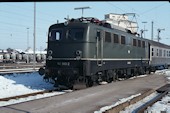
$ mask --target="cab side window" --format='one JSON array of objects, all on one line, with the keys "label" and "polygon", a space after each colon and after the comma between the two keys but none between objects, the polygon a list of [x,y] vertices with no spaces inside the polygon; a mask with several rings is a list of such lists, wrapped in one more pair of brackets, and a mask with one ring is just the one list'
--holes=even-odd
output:
[{"label": "cab side window", "polygon": [[105,42],[111,42],[111,33],[107,32],[105,32]]},{"label": "cab side window", "polygon": [[125,36],[121,36],[121,44],[126,44]]},{"label": "cab side window", "polygon": [[118,34],[113,34],[114,43],[119,43],[119,38]]}]

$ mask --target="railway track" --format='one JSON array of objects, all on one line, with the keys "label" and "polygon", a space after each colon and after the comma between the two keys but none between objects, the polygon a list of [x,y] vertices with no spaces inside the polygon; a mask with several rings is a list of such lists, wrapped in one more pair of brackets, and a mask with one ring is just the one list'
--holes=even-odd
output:
[{"label": "railway track", "polygon": [[115,106],[110,109],[105,111],[104,113],[118,113],[123,110],[127,107],[136,103],[148,96],[153,93],[156,92],[159,94],[157,95],[153,98],[140,106],[133,110],[132,113],[144,113],[145,110],[150,106],[151,106],[165,96],[170,90],[170,84],[167,84],[155,90],[147,90],[142,94],[130,100]]},{"label": "railway track", "polygon": [[144,113],[144,112],[148,107],[153,105],[155,103],[161,99],[167,94],[168,94],[168,93],[170,90],[170,84],[167,84],[165,85],[160,88],[156,90],[159,94],[155,97],[142,105],[135,109],[132,113]]},{"label": "railway track", "polygon": [[[64,93],[62,94],[67,93],[80,90],[87,89],[85,88],[80,85],[81,86],[77,86],[77,88],[73,90],[65,89],[56,88],[54,89],[41,91],[32,93],[25,94],[14,96],[4,98],[0,98],[0,102],[4,101],[8,101],[12,99],[16,99],[25,98],[31,96],[35,96],[39,94],[51,93],[56,92],[62,92]],[[55,96],[57,95],[52,95]]]},{"label": "railway track", "polygon": [[[54,92],[59,91],[57,89],[53,89],[51,90],[46,90],[37,92],[31,93],[20,95],[8,97],[4,98],[0,98],[0,102],[4,101],[8,101],[12,99],[26,98],[27,97],[31,96],[35,96],[39,94],[51,93]],[[63,92],[64,92],[64,91],[63,90]],[[65,92],[66,92],[66,91],[65,90]]]},{"label": "railway track", "polygon": [[19,73],[28,73],[38,71],[39,68],[19,68],[17,69],[4,69],[0,70],[0,75],[8,74]]},{"label": "railway track", "polygon": [[11,63],[13,64],[1,64],[0,67],[0,74],[2,75],[6,74],[21,73],[26,73],[38,71],[40,67],[44,66],[44,63],[36,63],[35,68],[33,68],[33,64],[31,63],[28,64],[24,63],[15,64]]},{"label": "railway track", "polygon": [[4,98],[0,98],[0,101],[8,101],[12,99],[24,98],[30,96],[34,96],[38,94],[42,94],[52,92],[52,90],[44,90],[46,91],[42,91],[33,93],[26,94],[15,96]]},{"label": "railway track", "polygon": [[[34,64],[32,63],[9,63],[11,64],[5,63],[1,63],[0,65],[0,69],[11,69],[24,68],[28,68],[33,67]],[[35,63],[35,67],[40,67],[45,65],[45,63]]]},{"label": "railway track", "polygon": [[[39,94],[52,93],[53,92],[60,91],[62,90],[58,89],[53,89],[51,90],[47,90],[31,93],[25,94],[14,96],[4,98],[0,98],[0,102],[4,101],[8,101],[12,99],[16,99],[25,98],[31,96],[35,96]],[[137,97],[137,99],[131,101],[130,104],[133,104],[146,96],[154,92],[154,90],[149,90],[151,89],[148,90],[147,89],[143,95],[142,93],[142,97],[140,96],[141,97]],[[123,109],[122,106],[125,106],[123,107],[127,106],[127,103],[123,103],[123,104],[117,106],[111,110],[111,111],[113,110],[114,111],[116,108],[116,112],[118,110],[122,110]],[[80,90],[85,89],[84,87],[80,85],[79,87],[78,85],[76,89],[73,90],[76,91]],[[164,88],[165,89],[160,88],[160,89],[157,90],[159,91],[163,91],[166,89]],[[110,109],[109,111],[106,111],[106,113],[115,113],[113,112],[110,112]],[[67,92],[69,91],[63,90],[61,91],[65,92]],[[7,70],[9,70],[8,68]],[[14,70],[13,68],[12,70]],[[54,96],[56,96],[55,94]],[[136,111],[135,113],[137,113]],[[129,102],[128,103],[129,105]]]}]

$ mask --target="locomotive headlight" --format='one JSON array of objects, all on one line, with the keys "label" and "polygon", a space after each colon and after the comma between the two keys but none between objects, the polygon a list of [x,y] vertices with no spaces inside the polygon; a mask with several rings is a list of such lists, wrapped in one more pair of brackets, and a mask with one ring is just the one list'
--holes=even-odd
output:
[{"label": "locomotive headlight", "polygon": [[52,56],[48,56],[48,60],[52,60]]},{"label": "locomotive headlight", "polygon": [[78,50],[77,49],[75,53],[76,55],[76,59],[79,60],[80,60],[80,59],[82,56],[82,51]]},{"label": "locomotive headlight", "polygon": [[48,55],[48,60],[52,60],[52,56],[51,56],[53,52],[54,51],[50,50],[48,52],[49,57]]},{"label": "locomotive headlight", "polygon": [[83,51],[77,50],[76,53],[77,56],[81,56],[82,52]]},{"label": "locomotive headlight", "polygon": [[49,50],[48,53],[50,55],[52,55],[53,51],[52,53],[52,50]]}]

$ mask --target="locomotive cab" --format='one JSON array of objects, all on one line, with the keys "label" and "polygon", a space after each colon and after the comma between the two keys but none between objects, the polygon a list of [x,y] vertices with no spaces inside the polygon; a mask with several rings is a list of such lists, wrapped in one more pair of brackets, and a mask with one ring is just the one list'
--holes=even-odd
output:
[{"label": "locomotive cab", "polygon": [[62,23],[53,25],[49,28],[48,39],[48,46],[47,51],[46,66],[43,68],[41,68],[39,73],[42,75],[45,73],[44,79],[51,79],[55,82],[55,86],[60,87],[64,86],[65,87],[69,88],[73,88],[73,86],[77,80],[80,81],[85,81],[83,76],[84,67],[84,63],[83,59],[85,59],[90,51],[88,47],[89,43],[88,36],[88,25],[85,23],[78,22],[74,22],[72,23]]}]

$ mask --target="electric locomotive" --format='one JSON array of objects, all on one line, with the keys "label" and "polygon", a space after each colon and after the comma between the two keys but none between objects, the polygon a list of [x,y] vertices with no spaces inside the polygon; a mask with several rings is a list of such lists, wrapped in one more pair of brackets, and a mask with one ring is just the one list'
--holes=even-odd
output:
[{"label": "electric locomotive", "polygon": [[91,87],[95,83],[99,84],[101,81],[105,81],[109,83],[119,78],[126,78],[137,75],[143,74],[148,70],[149,64],[149,43],[145,39],[138,36],[134,33],[128,29],[123,28],[115,25],[109,24],[108,22],[100,21],[98,19],[91,17],[87,18],[84,17],[76,19],[69,19],[63,23],[59,23],[49,26],[48,39],[47,52],[46,61],[46,65],[42,68],[39,69],[39,74],[44,75],[44,79],[48,80],[52,80],[57,87],[62,87],[62,86],[73,89],[74,85],[84,83],[87,87]]}]

